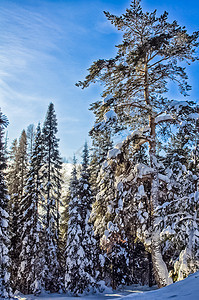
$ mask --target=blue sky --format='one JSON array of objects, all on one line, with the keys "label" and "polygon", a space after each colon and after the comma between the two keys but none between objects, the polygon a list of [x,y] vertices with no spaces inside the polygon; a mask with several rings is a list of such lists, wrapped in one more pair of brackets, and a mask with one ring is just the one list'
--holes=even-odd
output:
[{"label": "blue sky", "polygon": [[[10,123],[8,129],[10,142],[21,134],[22,129],[33,123],[43,122],[49,102],[54,102],[59,125],[60,149],[62,156],[69,158],[80,149],[88,137],[87,133],[92,126],[94,119],[88,108],[90,103],[100,98],[101,87],[94,85],[83,91],[74,85],[78,80],[82,80],[87,73],[86,70],[95,59],[112,57],[116,52],[114,45],[120,41],[121,36],[105,18],[103,11],[107,10],[118,15],[124,12],[131,2],[124,0],[75,0],[60,0],[56,1],[50,0],[0,0],[0,105],[3,112],[8,116]],[[199,6],[198,1],[172,0],[143,0],[142,4],[145,10],[152,10],[157,8],[159,13],[168,10],[171,20],[177,19],[181,25],[185,25],[190,32],[199,29],[199,20],[198,16]],[[199,64],[195,63],[188,71],[190,82],[193,88],[189,98],[199,100],[199,86],[198,82]]]}]

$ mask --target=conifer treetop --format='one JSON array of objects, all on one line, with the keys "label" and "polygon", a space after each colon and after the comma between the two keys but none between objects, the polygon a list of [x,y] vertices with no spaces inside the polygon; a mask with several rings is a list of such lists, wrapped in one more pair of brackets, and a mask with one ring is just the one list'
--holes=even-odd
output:
[{"label": "conifer treetop", "polygon": [[54,107],[54,104],[51,102],[48,107],[48,109],[46,115],[46,116],[43,127],[43,132],[46,137],[55,135],[58,131],[57,126],[57,120]]},{"label": "conifer treetop", "polygon": [[121,44],[117,45],[118,51],[115,57],[110,59],[100,59],[94,62],[88,70],[89,72],[84,81],[79,81],[76,85],[83,88],[88,87],[90,83],[94,83],[98,81],[104,84],[104,88],[103,98],[109,94],[113,95],[110,105],[115,106],[115,101],[120,100],[120,105],[124,110],[126,107],[140,110],[151,111],[152,106],[156,108],[165,107],[163,98],[160,102],[161,95],[167,91],[167,84],[169,80],[175,82],[179,87],[181,93],[186,96],[188,92],[191,88],[187,81],[187,75],[184,68],[179,63],[184,61],[189,64],[198,59],[196,52],[198,41],[199,32],[197,31],[192,34],[188,33],[185,27],[178,25],[177,21],[169,22],[167,11],[158,17],[156,10],[150,13],[143,11],[139,1],[133,1],[125,13],[120,16],[116,16],[108,12],[104,12],[108,20],[119,30],[123,31],[123,39]]}]

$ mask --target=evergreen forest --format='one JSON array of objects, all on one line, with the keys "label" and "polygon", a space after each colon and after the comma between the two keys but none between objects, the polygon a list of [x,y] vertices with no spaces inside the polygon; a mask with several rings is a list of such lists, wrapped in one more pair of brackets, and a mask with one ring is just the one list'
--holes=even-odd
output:
[{"label": "evergreen forest", "polygon": [[[115,290],[121,286],[134,284],[163,287],[185,278],[199,269],[199,103],[187,99],[191,87],[188,82],[186,67],[197,62],[198,32],[189,33],[175,21],[170,22],[167,11],[158,16],[156,11],[150,12],[143,11],[141,1],[131,1],[130,7],[120,17],[104,11],[107,19],[123,36],[114,58],[95,60],[88,69],[86,77],[75,84],[83,90],[93,84],[99,84],[104,88],[100,98],[90,105],[90,109],[96,119],[89,133],[91,143],[85,143],[82,153],[82,160],[79,164],[74,154],[72,172],[66,189],[63,193],[64,179],[62,170],[64,163],[59,150],[58,125],[54,104],[50,102],[43,124],[28,125],[8,148],[5,132],[10,121],[0,110],[0,298],[11,298],[17,293],[39,295],[44,292],[55,293],[67,292],[75,297],[91,293],[102,293],[107,286]],[[170,98],[170,84],[178,86],[180,101]],[[120,143],[116,142],[118,136],[123,137]]]}]

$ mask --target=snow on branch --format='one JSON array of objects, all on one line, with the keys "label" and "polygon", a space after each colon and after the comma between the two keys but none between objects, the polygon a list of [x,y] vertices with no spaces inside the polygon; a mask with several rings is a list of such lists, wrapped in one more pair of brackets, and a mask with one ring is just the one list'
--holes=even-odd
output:
[{"label": "snow on branch", "polygon": [[169,104],[169,108],[173,108],[178,109],[184,107],[190,106],[190,103],[188,101],[184,101],[175,100],[171,101],[171,103]]},{"label": "snow on branch", "polygon": [[111,121],[109,120],[114,120],[112,121],[117,120],[117,116],[114,110],[109,110],[106,114],[105,112],[104,119],[105,123]]},{"label": "snow on branch", "polygon": [[163,115],[161,115],[155,118],[155,124],[158,124],[162,122],[173,122],[175,120],[171,115],[167,114]]},{"label": "snow on branch", "polygon": [[153,173],[153,169],[146,165],[142,163],[140,163],[136,165],[135,168],[137,175],[138,178],[142,179],[146,177],[150,177],[151,179],[151,174]]},{"label": "snow on branch", "polygon": [[119,153],[120,155],[121,151],[115,147],[113,149],[109,151],[107,156],[108,158],[109,159],[116,158]]},{"label": "snow on branch", "polygon": [[113,95],[109,94],[111,95],[107,95],[103,100],[103,106],[105,104],[111,100],[115,99],[114,98]]},{"label": "snow on branch", "polygon": [[131,134],[126,137],[123,141],[116,145],[113,149],[108,152],[107,158],[110,159],[115,159],[118,155],[122,153],[122,149],[123,149],[128,146],[131,142],[134,142],[135,144],[133,146],[136,151],[140,146],[141,145],[148,141],[147,135],[150,131],[150,127],[148,126],[141,129],[133,131]]},{"label": "snow on branch", "polygon": [[117,115],[114,110],[110,110],[104,114],[103,118],[105,119],[100,122],[94,124],[96,125],[94,125],[92,130],[98,131],[102,131],[105,130],[105,129],[110,122],[114,122],[117,121]]}]

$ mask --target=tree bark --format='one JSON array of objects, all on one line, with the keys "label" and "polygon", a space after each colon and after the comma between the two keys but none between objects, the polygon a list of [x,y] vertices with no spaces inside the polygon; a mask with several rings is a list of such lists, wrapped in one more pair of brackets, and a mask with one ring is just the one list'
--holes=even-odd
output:
[{"label": "tree bark", "polygon": [[[162,255],[160,239],[160,230],[155,226],[156,222],[156,218],[154,216],[154,212],[159,204],[159,184],[157,164],[156,155],[156,133],[155,114],[153,111],[152,106],[151,108],[151,112],[149,117],[150,135],[149,147],[150,165],[152,169],[151,180],[151,192],[150,197],[151,221],[152,225],[151,248],[151,253],[155,279],[158,287],[162,287],[171,284],[173,280],[169,276],[166,264],[163,260]],[[146,54],[144,70],[145,75],[144,78],[144,93],[145,101],[147,105],[151,106],[150,100],[149,95],[148,70],[148,65],[147,67],[148,59],[148,55]]]}]

